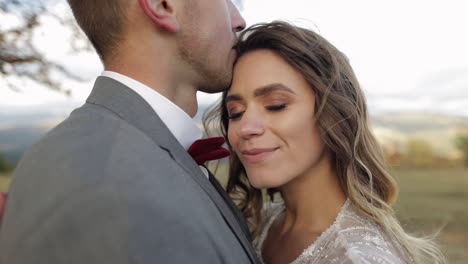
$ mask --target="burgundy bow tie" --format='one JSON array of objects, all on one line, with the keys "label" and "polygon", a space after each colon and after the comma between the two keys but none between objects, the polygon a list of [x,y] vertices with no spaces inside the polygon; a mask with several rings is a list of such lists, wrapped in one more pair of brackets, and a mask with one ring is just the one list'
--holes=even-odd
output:
[{"label": "burgundy bow tie", "polygon": [[212,137],[210,138],[200,139],[195,141],[189,148],[188,152],[192,157],[198,165],[202,165],[207,161],[220,159],[230,155],[230,151],[222,147],[225,141],[224,137]]}]

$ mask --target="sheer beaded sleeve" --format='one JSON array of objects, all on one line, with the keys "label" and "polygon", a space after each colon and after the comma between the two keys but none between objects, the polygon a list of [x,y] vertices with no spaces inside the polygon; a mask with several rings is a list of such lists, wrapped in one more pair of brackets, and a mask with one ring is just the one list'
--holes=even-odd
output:
[{"label": "sheer beaded sleeve", "polygon": [[[349,200],[347,200],[340,211],[334,223],[325,231],[294,260],[291,264],[329,264],[339,263],[346,264],[372,264],[376,263],[389,264],[396,264],[411,263],[408,257],[406,257],[398,243],[385,234],[377,224],[370,220],[358,214],[351,204]],[[272,204],[266,208],[267,221],[256,243],[256,248],[260,257],[263,242],[265,239],[269,228],[274,220],[284,209],[283,204]]]}]

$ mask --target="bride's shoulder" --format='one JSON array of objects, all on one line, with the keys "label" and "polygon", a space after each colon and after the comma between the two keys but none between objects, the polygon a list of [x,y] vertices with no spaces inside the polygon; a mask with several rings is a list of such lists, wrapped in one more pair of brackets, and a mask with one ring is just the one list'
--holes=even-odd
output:
[{"label": "bride's shoulder", "polygon": [[336,236],[336,243],[342,247],[347,257],[354,263],[406,263],[402,254],[402,251],[397,241],[386,234],[378,224],[371,220],[359,214],[350,208],[343,216],[339,224]]}]

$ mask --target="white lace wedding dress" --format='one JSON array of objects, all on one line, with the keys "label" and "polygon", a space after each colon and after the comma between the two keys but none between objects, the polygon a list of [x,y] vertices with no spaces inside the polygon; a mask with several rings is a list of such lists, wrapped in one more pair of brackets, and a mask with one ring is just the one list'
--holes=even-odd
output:
[{"label": "white lace wedding dress", "polygon": [[[370,264],[379,263],[390,264],[411,263],[403,252],[402,248],[385,234],[378,225],[358,214],[354,209],[350,201],[348,199],[341,209],[334,223],[325,231],[294,260],[291,264],[332,264],[336,263],[345,264]],[[255,243],[257,252],[263,262],[261,251],[263,243],[266,238],[269,229],[274,220],[284,211],[284,203],[271,203],[266,210],[266,224]]]}]

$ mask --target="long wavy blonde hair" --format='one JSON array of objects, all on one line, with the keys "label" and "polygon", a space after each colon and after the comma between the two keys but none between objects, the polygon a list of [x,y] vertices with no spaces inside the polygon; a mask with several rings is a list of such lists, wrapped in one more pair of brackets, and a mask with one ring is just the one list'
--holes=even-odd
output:
[{"label": "long wavy blonde hair", "polygon": [[[342,190],[361,214],[371,219],[381,226],[385,232],[396,238],[411,260],[417,263],[444,263],[444,257],[432,239],[415,237],[405,232],[398,221],[391,206],[397,198],[398,189],[395,180],[386,170],[383,154],[379,145],[369,129],[367,108],[361,88],[346,56],[325,39],[313,31],[295,26],[285,22],[276,21],[254,25],[241,33],[237,47],[238,58],[249,52],[260,49],[268,49],[279,55],[305,77],[315,94],[317,123],[327,149],[331,154]],[[257,236],[263,222],[262,207],[266,199],[271,199],[277,190],[267,190],[269,196],[262,195],[262,191],[250,185],[243,166],[234,151],[230,158],[229,176],[226,190],[240,208],[249,224],[253,237]],[[205,128],[217,123],[222,134],[226,137],[229,125],[225,103],[226,91],[220,103],[204,117]],[[232,149],[228,141],[228,146]]]}]

